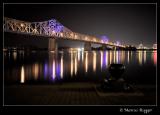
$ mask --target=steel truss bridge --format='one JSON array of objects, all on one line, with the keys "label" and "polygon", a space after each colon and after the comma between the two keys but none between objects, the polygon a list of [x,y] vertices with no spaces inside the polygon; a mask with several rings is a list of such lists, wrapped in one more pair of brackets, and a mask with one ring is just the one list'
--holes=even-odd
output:
[{"label": "steel truss bridge", "polygon": [[125,47],[126,46],[111,42],[105,42],[98,38],[93,36],[77,33],[73,31],[72,31],[64,26],[59,22],[57,20],[53,19],[47,21],[37,22],[31,22],[23,21],[15,19],[5,17],[4,16],[3,25],[4,32],[8,32],[20,34],[32,35],[36,36],[40,36],[49,38],[54,39],[59,39],[72,40],[81,41],[87,43],[92,43],[105,45],[109,46],[125,48]]}]

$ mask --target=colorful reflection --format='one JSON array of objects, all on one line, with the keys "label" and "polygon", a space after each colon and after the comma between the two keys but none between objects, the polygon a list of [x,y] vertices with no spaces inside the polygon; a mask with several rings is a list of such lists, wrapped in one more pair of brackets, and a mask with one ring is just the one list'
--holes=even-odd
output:
[{"label": "colorful reflection", "polygon": [[114,60],[113,63],[116,63],[116,51],[114,51],[113,56],[114,57],[113,60]]},{"label": "colorful reflection", "polygon": [[116,63],[119,63],[119,51],[116,51]]},{"label": "colorful reflection", "polygon": [[146,55],[147,53],[146,52],[148,51],[138,51],[138,55],[137,58],[138,56],[138,61],[139,65],[145,64],[146,62],[146,57],[147,59]]},{"label": "colorful reflection", "polygon": [[13,52],[13,59],[16,60],[17,58],[17,52]]},{"label": "colorful reflection", "polygon": [[44,67],[44,77],[46,78],[48,74],[48,67],[47,62],[45,62]]},{"label": "colorful reflection", "polygon": [[81,53],[79,49],[78,51],[78,61],[80,61],[80,53]]},{"label": "colorful reflection", "polygon": [[61,79],[63,79],[63,54],[61,57],[61,69],[60,74],[61,72],[60,76],[61,74]]},{"label": "colorful reflection", "polygon": [[108,65],[108,51],[106,51],[105,62],[106,60],[106,69]]},{"label": "colorful reflection", "polygon": [[138,53],[138,61],[140,65],[142,65],[142,61],[143,57],[142,58],[143,54],[142,53],[144,52],[140,51]]},{"label": "colorful reflection", "polygon": [[[56,57],[53,53],[53,55],[50,55],[49,62],[49,63],[48,65],[46,61],[43,68],[45,70],[43,71],[44,73],[43,72],[44,75],[45,80],[47,77],[50,77],[54,82],[55,78],[59,79],[63,79],[64,67],[63,68],[64,65],[63,56],[62,54],[59,61],[55,59],[57,58]],[[38,67],[41,68],[43,67]],[[39,65],[41,65],[40,63]],[[49,65],[51,66],[48,66]]]},{"label": "colorful reflection", "polygon": [[144,63],[146,63],[146,51],[144,51],[143,54]]},{"label": "colorful reflection", "polygon": [[121,51],[121,63],[124,63],[125,61],[125,51]]},{"label": "colorful reflection", "polygon": [[106,66],[106,61],[107,57],[106,56],[106,52],[104,52],[103,55],[103,60],[102,58],[103,62],[103,68],[107,67]]},{"label": "colorful reflection", "polygon": [[77,73],[77,54],[75,54],[75,63],[74,61],[75,68],[74,66],[75,70],[75,76]]},{"label": "colorful reflection", "polygon": [[132,50],[131,53],[129,54],[131,54],[130,58],[132,61],[133,54]]},{"label": "colorful reflection", "polygon": [[56,76],[56,71],[55,68],[56,70],[55,65],[55,60],[53,60],[52,67],[52,79],[54,80]]},{"label": "colorful reflection", "polygon": [[157,51],[153,51],[152,56],[153,54],[153,60],[155,66],[157,63]]},{"label": "colorful reflection", "polygon": [[103,52],[102,51],[100,52],[101,56],[101,69],[102,71],[103,61]]},{"label": "colorful reflection", "polygon": [[96,52],[93,52],[93,70],[95,73],[96,69]]},{"label": "colorful reflection", "polygon": [[102,68],[106,69],[108,65],[108,51],[107,51],[103,53],[102,60]]},{"label": "colorful reflection", "polygon": [[60,63],[57,63],[57,61],[55,59],[56,63],[55,67],[56,71],[55,75],[57,79],[61,79],[60,72]]},{"label": "colorful reflection", "polygon": [[[78,71],[79,72],[83,72],[88,74],[85,75],[92,74],[89,70],[90,67],[91,71],[96,73],[99,69],[101,73],[102,72],[106,71],[108,68],[109,64],[114,63],[121,63],[128,64],[132,63],[137,64],[142,66],[148,62],[150,60],[155,66],[157,63],[157,53],[155,50],[154,52],[140,51],[135,52],[129,51],[99,51],[101,52],[94,51],[92,52],[86,51],[82,53],[78,52],[76,52],[70,51],[72,52],[67,55],[68,54],[59,53],[58,55],[52,52],[47,60],[46,58],[44,62],[40,62],[38,61],[30,65],[24,65],[20,67],[20,74],[19,72],[20,78],[20,83],[24,83],[25,82],[29,79],[36,80],[42,80],[42,79],[55,81],[64,79],[67,76],[77,76]],[[84,61],[82,60],[84,57]],[[138,63],[135,62],[139,61],[138,62]],[[68,58],[63,58],[66,57]],[[83,57],[82,59],[80,58]],[[64,73],[65,70],[65,75]]]},{"label": "colorful reflection", "polygon": [[87,74],[88,70],[88,52],[84,53],[86,54],[85,57],[85,71]]},{"label": "colorful reflection", "polygon": [[120,63],[124,60],[122,60],[124,56],[124,53],[120,51],[105,51],[105,53],[101,52],[101,67],[102,69],[104,64],[105,65],[106,69],[108,65],[112,63]]},{"label": "colorful reflection", "polygon": [[71,72],[71,76],[73,76],[73,52],[71,52],[71,61],[70,66],[71,66],[70,70]]},{"label": "colorful reflection", "polygon": [[110,51],[109,54],[109,64],[113,63],[112,62],[112,51]]},{"label": "colorful reflection", "polygon": [[35,80],[39,79],[38,78],[39,71],[39,67],[38,63],[35,63],[32,68],[33,75]]},{"label": "colorful reflection", "polygon": [[130,62],[130,52],[128,51],[127,55],[128,63]]},{"label": "colorful reflection", "polygon": [[21,70],[21,72],[20,83],[24,83],[25,81],[25,76],[24,67],[22,65]]}]

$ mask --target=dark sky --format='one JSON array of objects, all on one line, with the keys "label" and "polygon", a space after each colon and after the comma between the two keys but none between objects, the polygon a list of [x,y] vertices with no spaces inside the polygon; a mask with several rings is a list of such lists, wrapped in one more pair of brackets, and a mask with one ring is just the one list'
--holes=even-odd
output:
[{"label": "dark sky", "polygon": [[104,35],[108,37],[109,41],[113,41],[114,42],[118,41],[125,44],[131,44],[136,46],[141,43],[148,47],[152,47],[153,44],[156,43],[156,4],[44,4],[37,4],[39,5],[33,4],[5,4],[4,7],[4,16],[21,20],[30,21],[43,21],[48,20],[53,18],[56,19],[62,24],[73,31],[85,34],[87,34],[99,37],[104,36]]}]

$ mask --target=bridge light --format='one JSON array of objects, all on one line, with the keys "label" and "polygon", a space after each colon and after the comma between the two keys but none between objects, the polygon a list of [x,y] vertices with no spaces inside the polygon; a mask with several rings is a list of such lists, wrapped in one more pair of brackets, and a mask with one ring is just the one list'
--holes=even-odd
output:
[{"label": "bridge light", "polygon": [[77,35],[75,35],[75,39],[77,39]]},{"label": "bridge light", "polygon": [[78,51],[81,51],[81,48],[77,48]]},{"label": "bridge light", "polygon": [[119,40],[118,42],[117,40],[116,45],[119,46],[120,44]]},{"label": "bridge light", "polygon": [[55,31],[53,29],[52,34],[55,34]]},{"label": "bridge light", "polygon": [[88,40],[88,37],[85,37],[85,40]]},{"label": "bridge light", "polygon": [[60,36],[63,37],[63,33],[60,33]]},{"label": "bridge light", "polygon": [[73,37],[73,33],[71,33],[71,37]]},{"label": "bridge light", "polygon": [[103,39],[102,41],[101,39],[101,43],[104,43]]},{"label": "bridge light", "polygon": [[19,25],[22,27],[24,27],[24,24],[22,23]]}]

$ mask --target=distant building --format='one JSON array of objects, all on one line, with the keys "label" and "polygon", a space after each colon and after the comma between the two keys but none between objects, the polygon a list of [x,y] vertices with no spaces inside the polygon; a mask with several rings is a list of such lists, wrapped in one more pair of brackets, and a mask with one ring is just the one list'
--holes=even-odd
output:
[{"label": "distant building", "polygon": [[153,44],[153,48],[152,46],[153,49],[157,49],[157,44]]},{"label": "distant building", "polygon": [[143,44],[139,44],[138,48],[136,49],[144,49],[144,48]]}]

